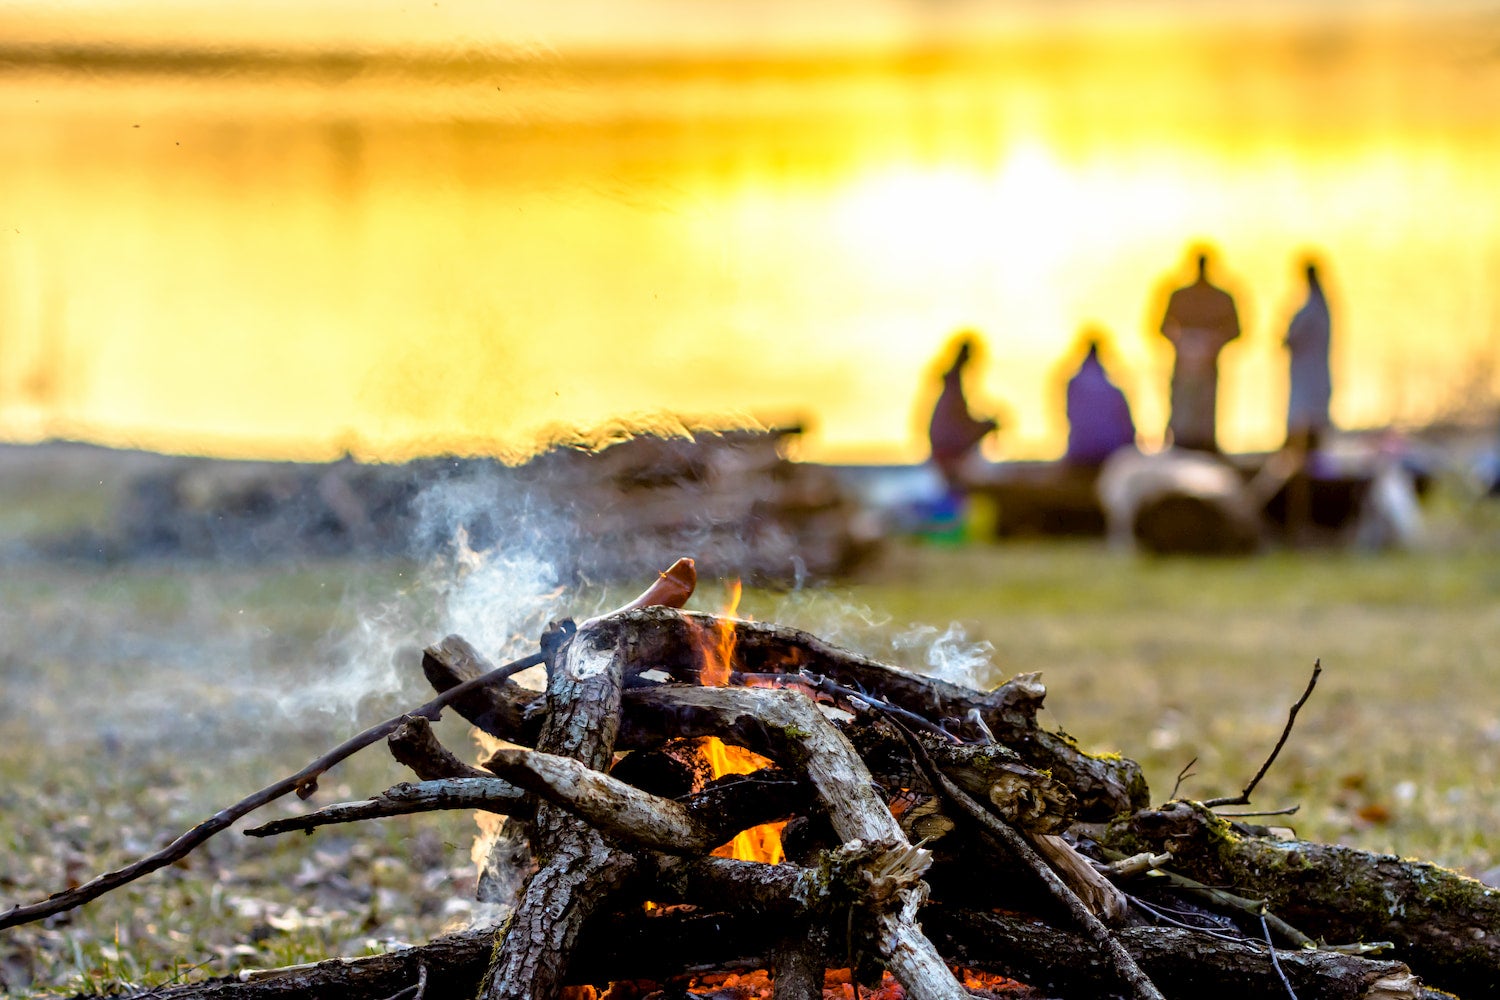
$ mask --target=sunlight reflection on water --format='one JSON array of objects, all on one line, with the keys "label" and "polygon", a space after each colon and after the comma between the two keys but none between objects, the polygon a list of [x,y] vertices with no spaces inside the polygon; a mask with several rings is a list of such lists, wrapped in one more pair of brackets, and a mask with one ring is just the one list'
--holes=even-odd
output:
[{"label": "sunlight reflection on water", "polygon": [[1208,239],[1222,254],[1222,281],[1238,294],[1247,335],[1224,354],[1220,427],[1232,450],[1280,443],[1286,384],[1280,336],[1299,299],[1298,262],[1310,248],[1323,254],[1335,312],[1335,417],[1347,426],[1424,418],[1475,389],[1492,391],[1491,353],[1500,322],[1492,278],[1500,261],[1500,60],[1464,56],[1461,38],[1356,34],[1331,40],[1271,37],[1020,43],[927,57],[643,62],[540,59],[518,62],[200,62],[82,70],[11,64],[0,92],[0,190],[7,192],[0,246],[0,432],[15,438],[54,433],[225,454],[398,456],[425,451],[525,446],[548,424],[585,425],[632,413],[738,414],[811,423],[805,455],[834,459],[916,459],[933,357],[955,328],[977,328],[990,346],[977,397],[1009,414],[1003,445],[1010,455],[1060,452],[1059,380],[1083,325],[1103,326],[1144,432],[1160,431],[1169,358],[1154,331],[1164,285],[1187,279],[1189,244]]}]

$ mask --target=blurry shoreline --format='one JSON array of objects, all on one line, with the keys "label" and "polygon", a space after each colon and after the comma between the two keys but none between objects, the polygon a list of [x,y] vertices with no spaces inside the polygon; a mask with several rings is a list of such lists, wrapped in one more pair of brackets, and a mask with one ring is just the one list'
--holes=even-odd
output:
[{"label": "blurry shoreline", "polygon": [[573,45],[538,41],[452,42],[439,44],[367,45],[346,42],[319,46],[289,38],[286,45],[213,39],[197,42],[102,40],[68,40],[0,41],[0,73],[54,70],[96,73],[221,76],[227,73],[291,74],[347,80],[364,73],[398,73],[412,77],[485,78],[497,72],[553,67],[588,76],[683,76],[727,74],[739,79],[776,70],[792,77],[859,73],[974,71],[996,66],[1015,72],[1116,59],[1134,61],[1139,50],[1171,50],[1173,58],[1211,69],[1224,57],[1261,45],[1285,52],[1288,70],[1323,67],[1386,52],[1475,67],[1495,60],[1500,24],[1478,11],[1434,8],[1415,16],[1320,16],[1150,19],[1131,23],[1036,19],[969,29],[918,26],[895,37],[703,44]]},{"label": "blurry shoreline", "polygon": [[618,440],[560,443],[516,466],[494,458],[437,455],[398,463],[260,461],[165,455],[70,442],[0,446],[0,558],[112,563],[184,559],[248,564],[338,558],[468,560],[485,551],[502,560],[520,558],[544,561],[560,579],[600,581],[639,575],[642,567],[663,567],[689,552],[706,575],[781,586],[845,576],[875,554],[884,539],[880,527],[863,516],[864,507],[830,467],[792,462],[784,444],[797,430],[696,430],[689,436],[642,435]]}]

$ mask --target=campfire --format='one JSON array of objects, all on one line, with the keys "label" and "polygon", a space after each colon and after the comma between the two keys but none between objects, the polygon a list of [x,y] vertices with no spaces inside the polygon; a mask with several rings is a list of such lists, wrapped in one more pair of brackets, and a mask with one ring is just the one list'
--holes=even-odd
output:
[{"label": "campfire", "polygon": [[[483,869],[526,876],[513,894],[496,878],[486,891],[512,913],[497,930],[476,929],[387,955],[272,971],[241,981],[158,990],[159,997],[293,996],[676,1000],[692,994],[726,1000],[866,997],[954,1000],[970,997],[1437,997],[1418,977],[1478,998],[1500,990],[1500,892],[1431,865],[1287,839],[1288,833],[1213,810],[1247,802],[1263,771],[1235,799],[1151,805],[1139,766],[1123,756],[1090,754],[1036,721],[1046,690],[1029,674],[984,693],[874,661],[792,628],[682,609],[697,584],[692,561],[680,560],[634,603],[600,618],[549,625],[535,655],[498,668],[458,635],[426,649],[421,668],[439,696],[412,713],[371,728],[297,774],[221,813],[156,856],[47,901],[0,915],[0,928],[73,906],[173,859],[247,812],[291,790],[310,797],[319,773],[378,738],[419,778],[364,801],[332,805],[246,831],[262,837],[382,816],[439,809],[479,810],[505,817],[486,844]],[[441,745],[428,722],[449,705],[495,742],[476,768]],[[545,663],[545,692],[520,686],[516,673]]]}]

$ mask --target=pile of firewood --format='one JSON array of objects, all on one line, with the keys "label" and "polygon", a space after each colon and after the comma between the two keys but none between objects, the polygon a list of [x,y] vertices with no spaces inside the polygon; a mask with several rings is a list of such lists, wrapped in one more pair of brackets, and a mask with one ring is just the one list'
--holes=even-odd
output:
[{"label": "pile of firewood", "polygon": [[[298,774],[228,810],[178,841],[179,851],[290,790],[307,796],[330,764],[381,737],[418,778],[372,798],[275,821],[247,832],[264,836],[381,816],[437,809],[477,809],[509,817],[490,863],[521,864],[528,875],[506,923],[397,952],[152,992],[158,998],[474,996],[552,1000],[588,987],[616,998],[744,995],[758,982],[778,1000],[821,998],[828,983],[852,981],[893,998],[960,1000],[969,996],[1411,998],[1444,996],[1424,983],[1471,998],[1500,995],[1500,892],[1434,865],[1290,839],[1287,833],[1215,813],[1216,802],[1175,801],[1153,808],[1138,764],[1119,756],[1093,756],[1036,722],[1045,689],[1029,674],[985,694],[878,663],[789,628],[678,610],[693,589],[692,565],[683,560],[632,606],[594,620],[550,626],[538,654],[497,669],[456,635],[426,649],[422,668],[440,695],[412,713],[372,728]],[[474,768],[440,745],[427,722],[448,705],[504,744]],[[111,887],[97,880],[66,899],[0,914],[0,928],[88,899]],[[710,758],[724,744],[767,764],[749,773],[715,777]],[[725,846],[749,829],[785,857],[725,858]],[[521,667],[546,663],[546,691],[527,690],[511,679]],[[726,989],[724,973],[743,973],[740,987]]]},{"label": "pile of firewood", "polygon": [[131,479],[106,536],[69,539],[53,547],[64,554],[102,553],[112,559],[186,557],[268,560],[317,556],[402,556],[426,560],[446,550],[461,529],[475,548],[531,552],[537,537],[545,537],[549,557],[566,577],[602,580],[635,574],[642,565],[665,565],[681,550],[697,551],[700,566],[718,576],[777,582],[838,577],[855,569],[879,548],[882,532],[829,467],[790,460],[786,446],[799,430],[702,430],[674,435],[638,434],[616,440],[561,443],[516,466],[490,458],[427,457],[403,464],[235,462],[190,457],[152,462]]}]

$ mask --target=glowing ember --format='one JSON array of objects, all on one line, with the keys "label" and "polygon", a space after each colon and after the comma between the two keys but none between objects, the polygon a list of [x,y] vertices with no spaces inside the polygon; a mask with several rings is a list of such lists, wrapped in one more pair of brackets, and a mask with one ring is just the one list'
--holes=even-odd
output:
[{"label": "glowing ember", "polygon": [[[686,992],[715,1000],[772,1000],[775,979],[765,970],[759,969],[745,972],[707,974],[695,978]],[[905,990],[888,972],[884,973],[880,984],[872,989],[860,988],[857,993],[848,969],[830,969],[825,974],[823,997],[827,1000],[905,1000]],[[953,971],[966,990],[981,998],[1003,997],[1022,998],[1037,996],[1029,986],[1002,976],[955,966]],[[630,1000],[650,992],[655,982],[612,983],[602,1000]],[[577,1000],[592,1000],[581,997]]]}]

